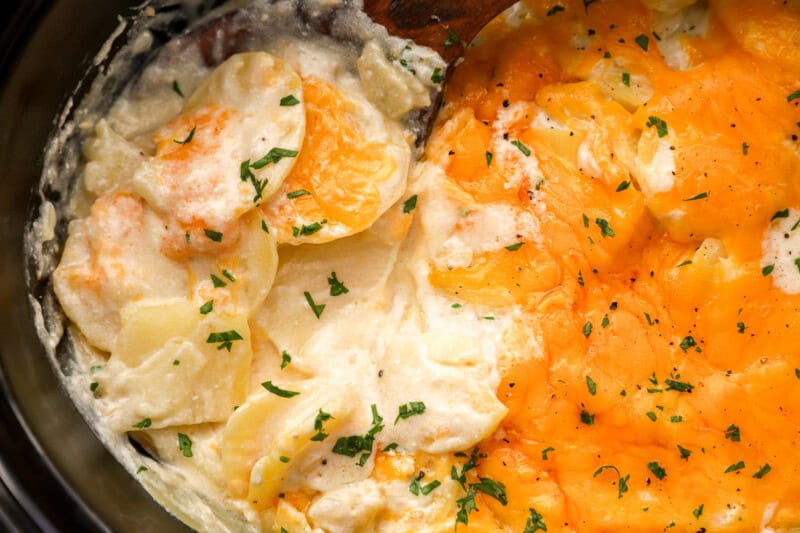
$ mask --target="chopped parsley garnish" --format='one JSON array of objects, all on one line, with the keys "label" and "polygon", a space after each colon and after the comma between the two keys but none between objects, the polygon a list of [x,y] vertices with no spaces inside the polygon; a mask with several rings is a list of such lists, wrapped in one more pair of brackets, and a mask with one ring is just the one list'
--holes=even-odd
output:
[{"label": "chopped parsley garnish", "polygon": [[652,421],[654,422],[657,420],[657,416],[655,412],[651,411],[649,411],[645,413],[648,418]]},{"label": "chopped parsley garnish", "polygon": [[192,141],[196,131],[196,126],[192,128],[192,129],[185,139],[182,141],[176,140],[178,139],[173,139],[173,142],[180,145],[184,145],[189,143]]},{"label": "chopped parsley garnish", "polygon": [[593,328],[591,321],[588,321],[584,324],[583,329],[583,334],[585,338],[587,338],[591,335]]},{"label": "chopped parsley garnish", "polygon": [[200,313],[204,315],[209,313],[213,311],[213,306],[214,300],[210,300],[206,302],[200,307]]},{"label": "chopped parsley garnish", "polygon": [[142,465],[141,465],[137,468],[136,473],[136,474],[140,474],[140,473],[148,471],[148,469],[146,466]]},{"label": "chopped parsley garnish", "polygon": [[291,356],[287,351],[283,350],[281,355],[282,359],[280,367],[281,370],[285,369],[292,362],[292,358]]},{"label": "chopped parsley garnish", "polygon": [[608,315],[609,314],[605,314],[601,322],[601,327],[605,329],[606,328],[610,325],[610,319]]},{"label": "chopped parsley garnish", "polygon": [[321,230],[323,225],[327,223],[327,219],[323,219],[323,220],[319,222],[315,222],[309,225],[303,224],[299,229],[294,225],[292,229],[293,237],[304,236],[309,236],[313,235]]},{"label": "chopped parsley garnish", "polygon": [[235,282],[236,280],[235,276],[229,271],[223,268],[222,272],[223,276],[232,282]]},{"label": "chopped parsley garnish", "polygon": [[330,295],[335,297],[344,294],[349,293],[349,289],[339,280],[337,279],[337,275],[335,271],[333,271],[330,276],[327,280],[330,287]]},{"label": "chopped parsley garnish", "polygon": [[300,189],[295,191],[290,192],[286,195],[288,199],[294,199],[303,196],[307,195],[311,195],[312,194],[308,191],[304,189]]},{"label": "chopped parsley garnish", "polygon": [[686,260],[677,265],[678,268],[685,266],[691,265],[694,262],[691,260]]},{"label": "chopped parsley garnish", "polygon": [[264,232],[268,234],[270,233],[269,228],[265,221],[263,219],[261,222],[261,227]]},{"label": "chopped parsley garnish", "polygon": [[622,75],[622,82],[625,86],[630,87],[630,74],[627,72],[623,72]]},{"label": "chopped parsley garnish", "polygon": [[315,304],[312,296],[307,290],[304,294],[306,300],[309,305],[314,313],[317,319],[319,319],[325,308],[325,304]]},{"label": "chopped parsley garnish", "polygon": [[149,418],[144,418],[144,419],[137,423],[132,426],[133,427],[139,429],[145,429],[151,427],[153,421]]},{"label": "chopped parsley garnish", "polygon": [[445,76],[443,73],[441,68],[438,67],[434,69],[434,70],[431,77],[431,81],[436,84],[440,84],[441,83],[445,80]]},{"label": "chopped parsley garnish", "polygon": [[770,222],[771,222],[777,219],[784,218],[788,218],[789,216],[789,209],[787,208],[782,210],[778,211],[771,217]]},{"label": "chopped parsley garnish", "polygon": [[616,189],[616,192],[621,192],[626,190],[630,187],[631,183],[630,181],[625,180],[620,183]]},{"label": "chopped parsley garnish", "polygon": [[681,459],[686,460],[690,457],[692,452],[688,449],[681,446],[682,445],[677,445]]},{"label": "chopped parsley garnish", "polygon": [[800,99],[800,90],[798,90],[794,92],[787,96],[787,102],[791,102],[796,99]]},{"label": "chopped parsley garnish", "polygon": [[670,422],[673,423],[679,423],[683,421],[683,417],[680,415],[673,415],[672,417],[671,415]]},{"label": "chopped parsley garnish", "polygon": [[618,468],[612,465],[603,465],[596,470],[593,475],[593,478],[598,476],[605,470],[613,470],[617,474],[618,480],[618,498],[622,498],[624,493],[628,492],[628,486],[627,484],[630,478],[630,474],[623,477],[620,472]]},{"label": "chopped parsley garnish", "polygon": [[485,154],[487,165],[487,166],[491,166],[492,160],[493,160],[493,156],[492,152],[488,151],[487,150]]},{"label": "chopped parsley garnish", "polygon": [[649,313],[645,312],[644,311],[644,315],[646,319],[649,326],[653,326],[654,324],[654,322],[651,317]]},{"label": "chopped parsley garnish", "polygon": [[766,277],[770,275],[774,270],[775,266],[773,263],[762,268],[762,275]]},{"label": "chopped parsley garnish", "polygon": [[701,504],[691,512],[696,519],[699,519],[703,512],[704,506],[704,504]]},{"label": "chopped parsley garnish", "polygon": [[595,414],[590,413],[584,409],[582,409],[580,413],[580,419],[583,424],[589,425],[593,425],[595,421]]},{"label": "chopped parsley garnish", "polygon": [[93,382],[91,383],[89,388],[91,392],[96,392],[99,386],[99,383],[97,382]]},{"label": "chopped parsley garnish", "polygon": [[724,472],[724,473],[728,473],[735,472],[737,471],[745,468],[745,462],[743,461],[739,461],[739,462],[729,465]]},{"label": "chopped parsley garnish", "polygon": [[744,334],[746,329],[746,325],[742,322],[737,322],[737,329],[738,333],[743,334]]},{"label": "chopped parsley garnish", "polygon": [[274,147],[264,156],[260,159],[250,164],[250,167],[257,170],[272,164],[276,164],[284,158],[293,158],[297,156],[299,152],[294,150],[287,149],[276,147]]},{"label": "chopped parsley garnish", "polygon": [[410,402],[399,407],[398,415],[394,423],[396,425],[400,419],[407,419],[413,416],[422,414],[426,411],[426,407],[425,403],[420,401],[421,402]]},{"label": "chopped parsley garnish", "polygon": [[689,348],[697,346],[697,344],[694,338],[690,335],[683,338],[679,346],[683,352],[687,352]]},{"label": "chopped parsley garnish", "polygon": [[602,237],[615,237],[616,235],[614,231],[610,226],[607,220],[600,218],[596,218],[595,221],[596,225],[600,228]]},{"label": "chopped parsley garnish", "polygon": [[582,272],[583,271],[579,270],[577,280],[579,286],[583,287],[585,286],[585,282],[583,276],[582,277]]},{"label": "chopped parsley garnish", "polygon": [[480,477],[478,483],[471,483],[467,489],[467,494],[463,497],[457,500],[458,511],[456,518],[456,524],[461,523],[468,525],[468,516],[470,512],[476,510],[475,497],[479,491],[493,498],[499,502],[504,506],[508,503],[505,487],[503,483],[484,477]]},{"label": "chopped parsley garnish", "polygon": [[416,208],[417,204],[418,196],[415,194],[406,200],[403,205],[403,213],[407,214],[411,212]]},{"label": "chopped parsley garnish", "polygon": [[185,97],[177,80],[174,80],[172,86],[173,91],[177,94],[182,98],[184,98]]},{"label": "chopped parsley garnish", "polygon": [[665,379],[664,382],[667,386],[665,390],[670,391],[684,392],[691,393],[695,387],[691,384],[686,382],[680,381],[673,379]]},{"label": "chopped parsley garnish", "polygon": [[373,419],[373,427],[364,435],[355,435],[339,438],[332,449],[334,453],[354,458],[357,454],[362,453],[357,464],[363,467],[371,455],[373,447],[375,435],[384,429],[383,418],[379,415],[376,405],[372,403],[371,408]]},{"label": "chopped parsley garnish", "polygon": [[423,495],[428,495],[434,490],[441,485],[441,482],[437,480],[432,481],[432,482],[425,485],[422,485],[417,477],[414,478],[409,486],[409,490],[412,494],[416,496]]},{"label": "chopped parsley garnish", "polygon": [[664,137],[668,134],[668,126],[666,122],[662,119],[658,117],[654,116],[649,116],[646,125],[648,128],[655,127],[659,138]]},{"label": "chopped parsley garnish", "polygon": [[290,458],[286,456],[281,455],[279,458],[280,462],[284,463],[288,463],[290,462]]},{"label": "chopped parsley garnish", "polygon": [[550,446],[542,450],[541,454],[542,460],[548,460],[548,453],[551,452],[555,451],[555,447]]},{"label": "chopped parsley garnish", "polygon": [[206,343],[219,343],[218,350],[226,349],[230,353],[233,341],[243,340],[240,334],[234,330],[231,330],[223,332],[212,332],[207,339]]},{"label": "chopped parsley garnish", "polygon": [[589,228],[590,221],[589,217],[585,214],[582,214],[582,221],[585,228]]},{"label": "chopped parsley garnish", "polygon": [[700,193],[695,195],[691,197],[684,199],[683,200],[684,202],[695,201],[708,198],[709,194],[706,192],[702,192]]},{"label": "chopped parsley garnish", "polygon": [[310,441],[320,442],[325,440],[329,435],[323,431],[323,423],[334,418],[331,414],[327,413],[320,409],[315,419],[314,424],[314,429],[316,430],[316,434],[311,437]]},{"label": "chopped parsley garnish", "polygon": [[738,442],[741,440],[740,433],[740,428],[732,423],[725,431],[725,438],[730,440],[734,442]]},{"label": "chopped parsley garnish", "polygon": [[657,479],[662,480],[666,477],[667,474],[665,469],[656,461],[648,463],[648,468],[653,474]]},{"label": "chopped parsley garnish", "polygon": [[547,527],[544,521],[543,516],[534,508],[529,508],[530,515],[526,521],[525,528],[522,533],[534,533],[538,531],[547,531]]},{"label": "chopped parsley garnish", "polygon": [[192,449],[192,441],[188,435],[182,433],[178,433],[178,443],[179,449],[182,453],[184,457],[190,458],[193,456]]},{"label": "chopped parsley garnish", "polygon": [[522,242],[518,242],[518,243],[511,245],[505,247],[506,250],[513,252],[517,251],[525,244]]},{"label": "chopped parsley garnish", "polygon": [[282,389],[276,386],[270,381],[263,382],[261,385],[269,392],[283,398],[290,398],[296,396],[300,394],[299,392]]},{"label": "chopped parsley garnish", "polygon": [[206,237],[215,242],[221,242],[221,241],[223,237],[223,233],[215,231],[208,229],[203,229],[204,233]]},{"label": "chopped parsley garnish", "polygon": [[462,304],[456,302],[456,303],[451,304],[451,308],[456,309],[458,309],[462,307]]},{"label": "chopped parsley garnish", "polygon": [[283,97],[280,101],[280,106],[289,107],[298,105],[300,102],[295,96],[290,94],[289,96]]},{"label": "chopped parsley garnish", "polygon": [[643,34],[641,34],[635,38],[635,42],[645,51],[648,51],[649,45],[649,37]]},{"label": "chopped parsley garnish", "polygon": [[586,382],[587,388],[590,394],[594,396],[595,394],[596,396],[596,384],[593,379],[589,376],[587,374],[586,378]]},{"label": "chopped parsley garnish", "polygon": [[448,35],[447,39],[443,43],[444,47],[448,47],[462,43],[457,34],[451,28],[447,28]]},{"label": "chopped parsley garnish", "polygon": [[744,156],[748,155],[749,149],[750,147],[748,143],[747,142],[743,142],[742,145],[742,152]]},{"label": "chopped parsley garnish", "polygon": [[387,452],[392,451],[397,449],[399,445],[397,442],[392,442],[385,447],[380,451],[385,452]]},{"label": "chopped parsley garnish", "polygon": [[529,157],[532,153],[530,149],[520,141],[519,140],[515,140],[510,143],[515,146],[527,157]]},{"label": "chopped parsley garnish", "polygon": [[549,17],[555,15],[556,13],[565,11],[564,7],[560,5],[554,5],[545,15]]},{"label": "chopped parsley garnish", "polygon": [[795,258],[794,262],[799,272],[800,270],[800,257],[796,258]]},{"label": "chopped parsley garnish", "polygon": [[767,463],[756,472],[752,477],[756,479],[760,479],[762,478],[772,470],[771,466]]}]

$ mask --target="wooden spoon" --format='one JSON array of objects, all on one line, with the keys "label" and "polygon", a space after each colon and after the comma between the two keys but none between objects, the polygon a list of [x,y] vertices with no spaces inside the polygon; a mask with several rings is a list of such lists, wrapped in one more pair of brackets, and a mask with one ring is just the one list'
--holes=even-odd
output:
[{"label": "wooden spoon", "polygon": [[430,47],[438,52],[451,67],[463,54],[466,47],[485,25],[518,0],[364,0],[364,11],[376,22],[386,27],[390,35],[410,39],[419,45]]}]

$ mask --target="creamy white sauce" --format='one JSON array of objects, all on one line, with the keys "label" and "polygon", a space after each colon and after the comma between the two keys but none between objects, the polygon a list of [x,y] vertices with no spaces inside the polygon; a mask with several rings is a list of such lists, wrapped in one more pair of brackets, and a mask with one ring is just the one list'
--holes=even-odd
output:
[{"label": "creamy white sauce", "polygon": [[800,218],[800,209],[790,209],[788,217],[775,219],[769,225],[765,231],[762,243],[762,253],[761,268],[767,268],[772,264],[773,270],[771,276],[774,285],[787,294],[800,294],[800,227],[795,227],[797,222]]}]

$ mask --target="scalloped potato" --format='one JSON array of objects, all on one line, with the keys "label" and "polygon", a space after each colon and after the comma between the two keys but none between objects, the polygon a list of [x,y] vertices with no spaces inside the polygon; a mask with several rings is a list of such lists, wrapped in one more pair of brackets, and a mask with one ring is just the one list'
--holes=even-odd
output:
[{"label": "scalloped potato", "polygon": [[[800,78],[797,48],[800,8],[796,2],[659,0],[524,1],[486,27],[455,68],[425,153],[415,154],[413,110],[429,105],[439,86],[430,76],[441,58],[377,33],[359,47],[283,35],[206,71],[147,71],[143,79],[159,84],[151,93],[130,90],[108,115],[98,119],[85,149],[84,185],[93,206],[73,223],[53,284],[62,307],[91,351],[78,356],[101,425],[136,440],[152,457],[136,456],[136,475],[173,512],[200,529],[283,532],[610,531],[790,531],[800,526],[797,432],[800,380]],[[173,93],[156,121],[152,112],[181,75],[193,81],[178,107]]]}]

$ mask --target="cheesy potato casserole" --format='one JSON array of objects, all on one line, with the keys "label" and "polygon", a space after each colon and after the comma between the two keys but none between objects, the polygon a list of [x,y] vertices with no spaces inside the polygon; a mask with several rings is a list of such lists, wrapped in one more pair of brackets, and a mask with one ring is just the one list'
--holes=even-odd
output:
[{"label": "cheesy potato casserole", "polygon": [[[86,124],[85,163],[72,207],[68,238],[53,277],[54,290],[73,327],[77,371],[69,380],[73,396],[111,448],[126,448],[122,463],[171,511],[197,530],[289,532],[788,531],[800,525],[800,2],[793,0],[530,0],[517,4],[484,29],[452,71],[432,135],[422,153],[415,148],[415,115],[433,103],[447,68],[434,52],[383,34],[355,14],[365,40],[357,46],[290,26],[209,69],[187,43],[175,60],[153,63],[104,116]],[[281,4],[256,3],[252,17],[280,17]]]}]

